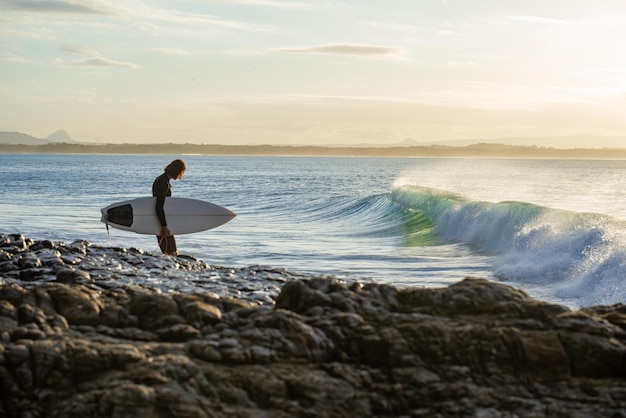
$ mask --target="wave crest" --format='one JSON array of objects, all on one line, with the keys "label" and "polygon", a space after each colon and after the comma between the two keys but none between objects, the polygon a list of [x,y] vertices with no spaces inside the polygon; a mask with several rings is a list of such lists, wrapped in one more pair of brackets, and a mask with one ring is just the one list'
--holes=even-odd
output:
[{"label": "wave crest", "polygon": [[502,279],[536,283],[549,286],[557,297],[580,299],[583,305],[608,304],[626,301],[626,293],[623,283],[626,273],[626,226],[624,222],[604,215],[589,213],[580,213],[554,209],[523,202],[491,202],[473,201],[461,195],[417,186],[405,185],[394,188],[392,192],[393,201],[404,208],[422,213],[434,223],[434,232],[443,239],[470,244],[481,251],[495,256],[494,275]]}]

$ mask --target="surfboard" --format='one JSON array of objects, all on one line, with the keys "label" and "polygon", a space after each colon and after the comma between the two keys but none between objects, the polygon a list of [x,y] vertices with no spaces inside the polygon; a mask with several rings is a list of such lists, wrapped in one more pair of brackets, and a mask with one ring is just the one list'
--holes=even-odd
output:
[{"label": "surfboard", "polygon": [[[237,215],[228,209],[212,203],[195,199],[175,197],[166,197],[164,205],[165,218],[172,235],[178,235],[194,233],[215,228],[228,222]],[[101,209],[102,216],[101,221],[114,228],[143,234],[158,235],[162,228],[157,216],[155,206],[157,197],[143,197],[115,203]]]}]

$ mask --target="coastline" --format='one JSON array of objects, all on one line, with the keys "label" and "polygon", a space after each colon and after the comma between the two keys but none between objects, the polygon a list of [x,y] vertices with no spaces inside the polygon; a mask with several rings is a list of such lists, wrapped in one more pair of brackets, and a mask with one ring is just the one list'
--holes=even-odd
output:
[{"label": "coastline", "polygon": [[216,267],[193,258],[153,255],[136,249],[94,246],[84,240],[70,243],[32,240],[20,234],[0,234],[0,416],[188,417],[251,416],[293,417],[412,416],[620,416],[626,407],[626,308],[622,305],[590,307],[575,311],[562,306],[538,301],[516,288],[478,278],[468,278],[444,288],[401,288],[375,283],[342,282],[332,277],[308,277],[277,269]]},{"label": "coastline", "polygon": [[302,146],[244,145],[190,144],[159,143],[155,144],[91,144],[52,143],[41,145],[2,144],[0,153],[9,154],[127,154],[210,155],[284,156],[391,157],[459,157],[490,158],[599,159],[608,159],[621,160],[626,159],[626,148],[577,149],[552,148],[532,146],[520,146],[482,143],[465,146],[404,146],[382,147],[348,147]]}]

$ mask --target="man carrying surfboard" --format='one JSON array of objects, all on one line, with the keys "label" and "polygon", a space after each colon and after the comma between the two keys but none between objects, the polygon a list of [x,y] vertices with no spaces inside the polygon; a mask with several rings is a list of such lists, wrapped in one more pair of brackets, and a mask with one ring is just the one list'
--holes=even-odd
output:
[{"label": "man carrying surfboard", "polygon": [[157,238],[160,248],[163,254],[177,256],[178,254],[175,237],[171,233],[167,225],[167,221],[165,216],[164,209],[165,198],[172,195],[170,180],[177,180],[183,178],[187,167],[185,162],[181,159],[175,159],[164,169],[164,173],[155,179],[152,186],[152,195],[156,197],[156,205],[155,207],[157,216],[161,225],[161,230]]}]

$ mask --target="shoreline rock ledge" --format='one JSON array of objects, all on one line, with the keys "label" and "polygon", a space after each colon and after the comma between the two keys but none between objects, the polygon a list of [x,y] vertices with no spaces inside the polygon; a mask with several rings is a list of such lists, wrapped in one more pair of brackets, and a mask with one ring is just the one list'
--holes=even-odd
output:
[{"label": "shoreline rock ledge", "polygon": [[[0,252],[0,335],[0,417],[14,418],[39,417],[153,417],[157,418],[254,417],[626,417],[626,306],[621,304],[576,310],[535,300],[520,290],[484,279],[468,278],[446,288],[398,288],[383,284],[344,283],[330,277],[290,278],[282,283],[274,303],[260,303],[205,291],[164,290],[148,286],[98,284],[93,277],[77,274],[70,281],[58,268],[59,281],[49,272],[41,283],[31,269],[46,269],[34,260],[36,248],[56,249],[64,259],[72,252],[32,241],[27,245],[5,247]],[[22,259],[22,270],[29,270],[28,281],[20,282],[14,272]],[[189,275],[203,275],[208,266],[187,269]],[[82,246],[79,250],[91,254],[106,251]],[[76,273],[81,271],[81,260],[72,265]]]}]

